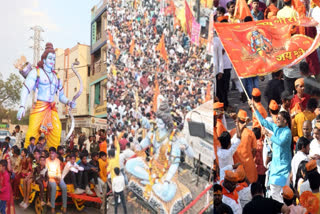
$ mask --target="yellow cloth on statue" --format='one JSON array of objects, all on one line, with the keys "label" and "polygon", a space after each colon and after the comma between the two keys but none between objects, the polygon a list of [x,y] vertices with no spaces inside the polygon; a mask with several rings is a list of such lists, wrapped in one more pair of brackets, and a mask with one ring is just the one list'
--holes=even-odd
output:
[{"label": "yellow cloth on statue", "polygon": [[51,102],[46,102],[38,100],[31,110],[29,120],[29,124],[24,146],[26,148],[30,145],[29,137],[35,137],[37,143],[39,136],[44,132],[47,143],[47,148],[53,147],[57,148],[60,144],[61,132],[61,123],[55,106],[55,102],[49,103]]}]

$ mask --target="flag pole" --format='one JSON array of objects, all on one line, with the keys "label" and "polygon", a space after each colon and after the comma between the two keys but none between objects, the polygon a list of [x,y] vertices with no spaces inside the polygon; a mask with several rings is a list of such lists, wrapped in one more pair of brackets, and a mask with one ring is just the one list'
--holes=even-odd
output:
[{"label": "flag pole", "polygon": [[[236,69],[235,72],[239,80],[241,85],[248,100],[249,101],[250,101],[250,99],[246,90],[237,72],[236,73]],[[270,150],[273,151],[272,146],[269,140],[266,141],[270,147]],[[256,117],[261,128],[262,127],[263,127],[261,123],[261,122],[257,116],[257,114],[256,116]],[[258,110],[256,109],[255,108],[253,104],[253,114],[256,114],[255,112],[255,110]],[[247,103],[249,104],[249,102]]]}]

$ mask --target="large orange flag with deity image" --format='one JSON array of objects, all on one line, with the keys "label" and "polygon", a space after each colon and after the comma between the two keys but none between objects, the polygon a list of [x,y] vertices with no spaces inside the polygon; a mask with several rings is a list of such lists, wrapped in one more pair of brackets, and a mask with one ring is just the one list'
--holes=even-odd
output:
[{"label": "large orange flag with deity image", "polygon": [[272,72],[275,72],[287,66],[289,67],[299,62],[314,51],[320,44],[320,36],[318,33],[315,39],[300,34],[292,35],[290,33],[293,25],[298,26],[315,26],[319,24],[311,18],[285,18],[278,19],[264,20],[252,22],[230,24],[228,23],[215,23],[214,26],[219,37],[237,73],[241,77],[249,77],[259,75],[265,75]]}]

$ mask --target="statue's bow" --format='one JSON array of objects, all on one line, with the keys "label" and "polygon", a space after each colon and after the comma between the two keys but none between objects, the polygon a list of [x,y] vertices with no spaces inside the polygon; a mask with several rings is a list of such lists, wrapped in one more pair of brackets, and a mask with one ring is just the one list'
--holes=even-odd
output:
[{"label": "statue's bow", "polygon": [[[80,64],[78,60],[77,62],[77,58],[74,63],[71,66],[72,69],[75,74],[79,80],[80,85],[80,89],[79,90],[74,96],[72,100],[72,102],[76,102],[75,101],[81,94],[83,90],[83,85],[82,80],[78,72],[77,71],[74,67],[74,65],[78,65]],[[74,121],[74,117],[72,113],[72,109],[70,105],[68,111],[68,112],[70,116],[71,120],[71,126],[69,131],[65,139],[65,143],[68,140],[73,132],[75,126]]]}]

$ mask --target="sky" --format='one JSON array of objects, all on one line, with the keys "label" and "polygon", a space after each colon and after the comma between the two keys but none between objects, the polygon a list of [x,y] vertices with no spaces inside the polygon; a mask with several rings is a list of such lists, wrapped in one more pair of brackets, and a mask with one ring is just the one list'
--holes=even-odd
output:
[{"label": "sky", "polygon": [[14,68],[13,63],[22,55],[26,56],[28,62],[33,62],[33,49],[29,48],[34,44],[32,38],[33,32],[30,28],[36,25],[40,25],[45,31],[40,35],[44,41],[40,44],[44,48],[46,42],[51,42],[55,48],[71,48],[78,43],[90,45],[90,32],[91,10],[94,5],[100,4],[103,0],[5,0],[1,0],[0,15],[0,24],[1,28],[0,39],[0,70],[2,78],[6,79],[12,72],[19,74],[19,72]]}]

